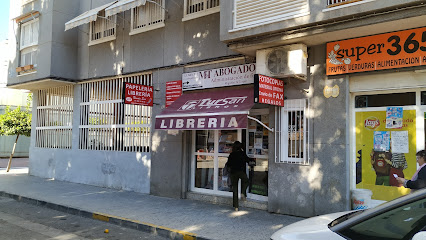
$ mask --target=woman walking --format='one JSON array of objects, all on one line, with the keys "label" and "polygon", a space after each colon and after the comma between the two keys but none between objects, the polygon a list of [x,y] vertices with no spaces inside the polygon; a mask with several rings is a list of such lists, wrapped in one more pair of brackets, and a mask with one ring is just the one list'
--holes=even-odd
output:
[{"label": "woman walking", "polygon": [[228,158],[227,165],[230,169],[231,177],[231,182],[233,189],[233,206],[237,212],[239,207],[238,198],[238,182],[241,178],[241,200],[246,200],[246,192],[248,185],[249,181],[246,174],[246,164],[248,163],[249,159],[245,152],[243,151],[242,147],[242,143],[236,140],[233,145],[232,150]]},{"label": "woman walking", "polygon": [[426,150],[422,150],[416,153],[416,159],[419,165],[419,168],[413,176],[411,180],[409,180],[399,177],[396,178],[399,183],[403,184],[404,187],[409,188],[413,190],[421,189],[426,187]]}]

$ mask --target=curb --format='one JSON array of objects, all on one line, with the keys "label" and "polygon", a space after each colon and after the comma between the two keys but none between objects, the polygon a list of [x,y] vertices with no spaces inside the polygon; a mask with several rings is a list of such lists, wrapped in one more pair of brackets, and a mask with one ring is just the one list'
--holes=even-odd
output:
[{"label": "curb", "polygon": [[30,204],[44,207],[55,210],[74,215],[101,221],[108,222],[112,224],[117,225],[124,227],[151,233],[174,240],[209,240],[209,239],[197,236],[196,234],[179,230],[169,228],[144,222],[124,218],[103,213],[95,212],[91,212],[75,208],[57,204],[51,203],[44,201],[31,198],[8,193],[0,190],[0,197],[5,197],[13,199],[17,201]]}]

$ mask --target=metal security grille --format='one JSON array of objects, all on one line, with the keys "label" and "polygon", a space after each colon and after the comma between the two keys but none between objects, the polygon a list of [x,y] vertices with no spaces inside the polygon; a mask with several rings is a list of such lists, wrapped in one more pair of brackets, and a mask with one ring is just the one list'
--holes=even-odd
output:
[{"label": "metal security grille", "polygon": [[345,4],[353,2],[361,1],[363,0],[327,0],[327,6],[335,6],[343,4]]},{"label": "metal security grille", "polygon": [[153,0],[152,2],[148,2],[144,5],[132,9],[132,22],[131,26],[132,30],[141,29],[151,30],[152,29],[159,25],[163,26],[165,15],[165,0]]},{"label": "metal security grille", "polygon": [[249,0],[234,0],[234,30],[241,29],[283,20],[297,17],[302,16],[309,14],[309,0],[271,0],[267,1]]},{"label": "metal security grille", "polygon": [[309,164],[309,153],[308,149],[309,131],[309,109],[309,103],[308,99],[294,99],[290,100],[285,100],[284,105],[277,115],[277,128],[279,129],[278,134],[277,148],[279,153],[276,162],[281,163]]},{"label": "metal security grille", "polygon": [[185,0],[184,3],[184,20],[188,20],[220,11],[220,0]]},{"label": "metal security grille", "polygon": [[90,23],[90,40],[91,42],[98,41],[102,39],[111,38],[116,36],[116,15],[110,16],[106,18],[104,16],[103,18],[104,12],[101,13],[99,13],[100,15],[97,19],[97,20]]},{"label": "metal security grille", "polygon": [[46,148],[54,148],[71,149],[72,145],[72,129],[73,107],[73,86],[64,86],[55,88],[40,90],[38,91],[37,104],[36,140],[35,147]]},{"label": "metal security grille", "polygon": [[79,148],[83,149],[116,151],[145,152],[150,152],[150,140],[152,108],[147,106],[132,105],[124,104],[122,100],[123,88],[124,82],[152,86],[152,74],[140,74],[110,79],[106,79],[99,81],[89,82],[81,84],[81,92],[79,138]]}]

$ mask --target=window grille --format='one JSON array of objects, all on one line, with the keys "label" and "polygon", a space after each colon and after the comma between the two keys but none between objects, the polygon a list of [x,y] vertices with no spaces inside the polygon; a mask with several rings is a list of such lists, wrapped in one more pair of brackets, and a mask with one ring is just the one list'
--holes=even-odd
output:
[{"label": "window grille", "polygon": [[153,2],[147,2],[146,4],[132,9],[131,24],[131,30],[130,35],[142,32],[151,30],[165,26],[164,22],[165,16],[165,0],[153,0]]},{"label": "window grille", "polygon": [[72,129],[73,107],[73,86],[64,86],[61,87],[46,89],[38,91],[37,106],[36,137],[36,147],[45,148],[52,148],[71,149],[72,145]]},{"label": "window grille", "polygon": [[276,124],[277,124],[278,134],[277,148],[278,152],[276,162],[281,163],[309,164],[309,122],[309,103],[308,99],[293,99],[291,100],[285,100],[284,105],[278,113]]},{"label": "window grille", "polygon": [[152,108],[147,106],[131,105],[123,103],[122,98],[124,81],[137,84],[152,86],[152,74],[143,74],[139,75],[126,76],[81,84],[81,92],[79,138],[79,148],[84,149],[114,151],[145,152],[150,152],[150,141]]},{"label": "window grille", "polygon": [[116,15],[111,16],[107,17],[104,17],[105,13],[104,11],[98,13],[98,17],[96,21],[92,21],[90,24],[90,41],[89,45],[92,45],[109,41],[114,40],[116,37]]},{"label": "window grille", "polygon": [[337,6],[339,5],[346,4],[354,2],[363,1],[361,0],[327,0],[327,6]]},{"label": "window grille", "polygon": [[184,0],[184,16],[183,21],[189,20],[203,16],[210,14],[215,13],[220,11],[220,0]]}]

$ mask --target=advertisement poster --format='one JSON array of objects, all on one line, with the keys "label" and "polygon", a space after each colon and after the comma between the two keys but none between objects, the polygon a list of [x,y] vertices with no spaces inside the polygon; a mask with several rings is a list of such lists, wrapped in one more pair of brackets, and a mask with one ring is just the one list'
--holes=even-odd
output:
[{"label": "advertisement poster", "polygon": [[361,112],[356,112],[355,116],[356,126],[356,149],[358,162],[356,163],[357,183],[356,187],[363,189],[370,189],[373,193],[372,199],[383,200],[388,201],[409,193],[411,191],[399,185],[393,174],[410,179],[416,171],[416,110],[404,110],[401,129],[387,129],[386,125],[387,111],[383,111]]},{"label": "advertisement poster", "polygon": [[172,81],[166,82],[166,108],[172,104],[172,103],[182,95],[182,81],[180,80],[178,81]]},{"label": "advertisement poster", "polygon": [[284,107],[284,83],[282,80],[258,74],[254,74],[254,101],[257,103],[262,103],[277,106]]},{"label": "advertisement poster", "polygon": [[387,107],[386,114],[386,128],[395,128],[400,129],[402,126],[403,112],[403,108],[401,107]]},{"label": "advertisement poster", "polygon": [[375,131],[374,134],[374,151],[389,151],[390,149],[390,132],[386,131]]}]

